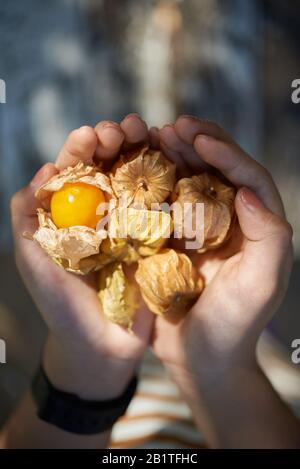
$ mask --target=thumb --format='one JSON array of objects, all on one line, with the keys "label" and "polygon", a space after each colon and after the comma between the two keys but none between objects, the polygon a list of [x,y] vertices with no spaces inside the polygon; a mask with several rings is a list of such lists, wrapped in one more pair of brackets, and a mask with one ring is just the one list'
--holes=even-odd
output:
[{"label": "thumb", "polygon": [[281,292],[286,289],[291,269],[293,256],[292,253],[292,228],[284,219],[267,209],[254,193],[247,188],[243,187],[238,191],[235,202],[236,210],[242,232],[245,238],[245,242],[239,267],[239,272],[242,276],[241,278],[248,283],[248,287],[252,287],[269,296],[279,291]]},{"label": "thumb", "polygon": [[22,231],[30,231],[34,230],[37,222],[36,216],[36,210],[40,205],[39,201],[35,197],[35,191],[43,184],[49,180],[52,176],[58,172],[54,164],[50,163],[47,163],[37,172],[32,180],[26,187],[22,189],[13,196],[11,202],[11,213],[13,230],[15,235],[22,235]]}]

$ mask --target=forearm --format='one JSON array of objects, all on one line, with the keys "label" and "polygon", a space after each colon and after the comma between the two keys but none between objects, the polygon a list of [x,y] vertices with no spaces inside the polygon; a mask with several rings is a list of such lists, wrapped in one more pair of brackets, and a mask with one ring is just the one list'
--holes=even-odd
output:
[{"label": "forearm", "polygon": [[[85,361],[83,349],[80,357],[80,351],[71,348],[69,355],[61,344],[57,343],[54,337],[50,336],[43,355],[43,365],[47,376],[53,386],[61,391],[75,394],[83,400],[92,401],[104,401],[112,399],[121,395],[135,372],[134,363],[126,365],[103,358],[103,360],[98,359],[98,364],[93,363],[93,357]],[[109,441],[111,430],[89,436],[77,434],[65,431],[40,419],[37,415],[37,409],[30,390],[22,400],[0,435],[0,448],[106,448]]]},{"label": "forearm", "polygon": [[89,436],[73,434],[62,430],[39,419],[36,414],[36,407],[29,391],[23,399],[3,430],[0,436],[0,448],[9,449],[31,448],[34,449],[46,448],[61,449],[84,448],[88,449],[105,448],[108,443],[110,435],[109,431],[96,435]]},{"label": "forearm", "polygon": [[232,370],[212,370],[211,375],[201,379],[198,375],[184,374],[173,368],[171,373],[178,384],[191,409],[196,422],[210,446],[220,448],[291,448],[300,447],[300,424],[288,408],[281,400],[257,365],[251,367]]}]

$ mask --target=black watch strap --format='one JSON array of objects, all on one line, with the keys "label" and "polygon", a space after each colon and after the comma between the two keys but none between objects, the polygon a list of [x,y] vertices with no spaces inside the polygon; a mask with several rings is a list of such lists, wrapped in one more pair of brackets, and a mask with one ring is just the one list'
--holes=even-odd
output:
[{"label": "black watch strap", "polygon": [[57,389],[51,384],[42,367],[41,366],[33,379],[31,388],[33,397],[37,407],[37,414],[40,419],[59,428],[72,433],[84,435],[90,435],[100,433],[110,429],[119,417],[124,414],[136,390],[137,384],[137,376],[133,377],[128,386],[121,396],[110,400],[102,401],[84,401],[74,394],[61,391]]}]

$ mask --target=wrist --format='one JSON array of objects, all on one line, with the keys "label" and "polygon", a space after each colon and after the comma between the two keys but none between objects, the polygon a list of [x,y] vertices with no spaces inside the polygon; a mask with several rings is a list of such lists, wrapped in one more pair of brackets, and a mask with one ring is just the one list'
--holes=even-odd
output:
[{"label": "wrist", "polygon": [[259,367],[254,356],[242,361],[232,360],[221,360],[217,363],[209,363],[199,365],[188,363],[179,366],[173,363],[165,364],[171,376],[178,386],[181,392],[189,402],[196,402],[210,396],[218,398],[218,393],[222,393],[223,384],[228,391],[234,388],[242,387],[245,380],[259,373]]},{"label": "wrist", "polygon": [[257,370],[258,367],[255,355],[244,359],[222,359],[217,362],[211,362],[203,366],[192,366],[188,367],[188,372],[196,382],[199,385],[203,385],[212,386],[224,380],[238,382],[244,374],[250,374]]},{"label": "wrist", "polygon": [[94,354],[91,352],[87,353],[83,347],[77,347],[64,343],[63,344],[52,335],[50,335],[47,341],[44,349],[42,361],[44,369],[52,385],[59,390],[75,394],[82,399],[89,400],[103,400],[112,399],[121,395],[135,373],[138,364],[138,360],[126,360],[118,359],[105,355]]}]

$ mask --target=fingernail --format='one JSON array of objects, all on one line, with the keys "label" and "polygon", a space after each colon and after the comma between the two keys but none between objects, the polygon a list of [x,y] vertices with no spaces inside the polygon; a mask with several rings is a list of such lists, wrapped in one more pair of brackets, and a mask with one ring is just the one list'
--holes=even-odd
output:
[{"label": "fingernail", "polygon": [[110,128],[119,129],[119,124],[116,123],[112,121],[110,121],[103,123],[102,128],[103,129]]},{"label": "fingernail", "polygon": [[125,119],[132,117],[136,117],[141,118],[139,114],[137,113],[131,113],[127,115],[126,114]]},{"label": "fingernail", "polygon": [[204,134],[200,134],[196,136],[194,144],[195,143],[201,144],[204,143],[204,144],[212,142],[215,139],[212,137]]},{"label": "fingernail", "polygon": [[76,130],[81,131],[88,131],[93,130],[92,127],[91,127],[87,125],[84,125],[80,127]]},{"label": "fingernail", "polygon": [[259,210],[263,208],[264,207],[262,203],[252,191],[246,187],[243,187],[243,188],[239,190],[239,195],[243,203],[250,211],[254,212],[255,210]]},{"label": "fingernail", "polygon": [[[102,130],[100,137],[100,146],[98,145],[97,149],[102,148],[103,150],[103,147],[109,149],[119,149],[119,148],[123,142],[125,137],[121,129],[117,129],[112,127],[107,127]],[[98,155],[100,154],[96,152]],[[113,131],[114,133],[111,132]]]},{"label": "fingernail", "polygon": [[90,126],[84,125],[77,129],[77,133],[76,137],[80,139],[82,144],[87,145],[95,146],[97,141],[97,136],[94,129]]},{"label": "fingernail", "polygon": [[187,119],[197,122],[199,122],[200,119],[198,117],[191,115],[184,114],[184,115],[179,116],[178,120],[181,119]]},{"label": "fingernail", "polygon": [[120,134],[118,135],[123,136],[123,133],[121,129],[115,126],[109,125],[105,126],[104,125],[101,131],[100,138],[103,138],[104,134],[111,131],[115,132],[115,134]]},{"label": "fingernail", "polygon": [[174,124],[170,122],[165,124],[164,125],[162,128],[162,130],[166,128],[169,128],[174,129]]}]

